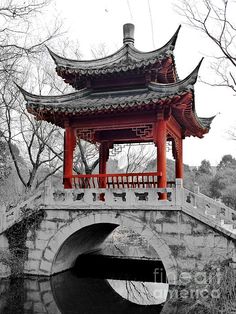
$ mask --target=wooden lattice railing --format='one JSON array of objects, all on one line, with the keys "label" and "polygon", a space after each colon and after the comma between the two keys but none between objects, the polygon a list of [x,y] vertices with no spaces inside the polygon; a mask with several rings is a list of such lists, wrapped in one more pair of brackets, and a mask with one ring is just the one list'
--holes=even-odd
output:
[{"label": "wooden lattice railing", "polygon": [[87,188],[113,188],[111,189],[120,188],[158,188],[158,179],[163,175],[159,172],[150,172],[148,173],[129,173],[125,174],[121,173],[117,174],[91,174],[87,175],[83,174],[78,175],[74,175],[71,177],[72,181],[72,186],[76,188],[82,189]]}]

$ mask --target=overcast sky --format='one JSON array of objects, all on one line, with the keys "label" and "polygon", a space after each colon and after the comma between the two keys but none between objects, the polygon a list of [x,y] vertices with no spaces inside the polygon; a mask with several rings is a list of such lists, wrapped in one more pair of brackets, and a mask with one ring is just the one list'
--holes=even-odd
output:
[{"label": "overcast sky", "polygon": [[[174,33],[180,24],[182,24],[175,50],[175,57],[177,69],[180,79],[182,79],[189,74],[198,63],[202,56],[206,56],[199,73],[204,79],[211,79],[213,74],[209,70],[210,64],[210,60],[207,56],[214,53],[214,48],[204,36],[184,24],[184,18],[177,14],[172,3],[177,1],[166,0],[160,1],[154,0],[150,0],[151,16],[150,15],[148,0],[62,0],[56,0],[50,13],[54,15],[59,14],[68,30],[68,37],[79,42],[80,51],[83,55],[83,59],[92,59],[91,47],[97,47],[101,42],[105,44],[110,54],[121,48],[123,35],[122,30],[123,24],[130,22],[135,24],[135,47],[146,52],[160,47],[166,43]],[[190,165],[199,165],[202,159],[209,159],[212,165],[216,165],[224,154],[231,154],[235,157],[236,142],[229,139],[227,134],[227,130],[234,125],[236,126],[236,107],[235,98],[229,90],[223,88],[211,87],[198,82],[195,86],[195,99],[197,114],[200,116],[206,117],[218,114],[213,123],[212,128],[208,134],[202,139],[189,138],[184,140],[184,162]]]}]

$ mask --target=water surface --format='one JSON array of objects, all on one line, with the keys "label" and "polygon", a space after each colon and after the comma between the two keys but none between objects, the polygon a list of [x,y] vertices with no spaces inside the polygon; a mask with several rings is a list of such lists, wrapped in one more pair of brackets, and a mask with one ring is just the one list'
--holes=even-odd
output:
[{"label": "water surface", "polygon": [[154,269],[158,268],[161,275],[165,280],[165,274],[161,264],[157,262],[145,261],[137,261],[114,259],[110,260],[106,258],[87,257],[78,259],[74,269],[58,274],[50,278],[44,277],[29,277],[14,279],[5,279],[0,281],[0,314],[28,314],[37,313],[41,314],[45,313],[54,314],[94,314],[129,313],[156,314],[161,313],[168,290],[168,285],[154,282]]}]

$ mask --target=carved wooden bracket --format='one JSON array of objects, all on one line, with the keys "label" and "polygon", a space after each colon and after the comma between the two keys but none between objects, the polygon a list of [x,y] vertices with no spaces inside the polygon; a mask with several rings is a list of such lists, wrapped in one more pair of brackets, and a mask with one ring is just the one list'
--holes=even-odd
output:
[{"label": "carved wooden bracket", "polygon": [[78,138],[85,140],[92,143],[95,143],[94,134],[95,136],[95,131],[92,129],[77,129],[77,134]]},{"label": "carved wooden bracket", "polygon": [[137,127],[134,127],[133,126],[132,131],[134,131],[137,137],[140,137],[140,139],[144,139],[151,138],[153,135],[153,125],[151,124],[147,124],[145,125],[141,125]]}]

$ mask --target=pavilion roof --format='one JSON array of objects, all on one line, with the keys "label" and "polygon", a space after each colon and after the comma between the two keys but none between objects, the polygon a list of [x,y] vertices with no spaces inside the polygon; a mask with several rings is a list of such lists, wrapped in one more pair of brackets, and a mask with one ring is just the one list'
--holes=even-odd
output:
[{"label": "pavilion roof", "polygon": [[186,130],[186,136],[192,135],[200,137],[209,131],[210,125],[214,117],[208,118],[199,118],[195,112],[194,95],[194,85],[197,79],[198,72],[201,62],[200,62],[193,72],[183,80],[170,84],[163,84],[151,82],[144,88],[133,89],[118,91],[96,92],[92,90],[85,88],[73,93],[67,95],[51,96],[39,96],[31,94],[22,89],[21,90],[27,102],[27,110],[39,119],[44,119],[63,127],[61,115],[74,116],[87,116],[110,113],[130,112],[146,110],[157,110],[161,108],[171,108],[172,113],[182,128]]},{"label": "pavilion roof", "polygon": [[[135,71],[141,71],[154,69],[155,71],[159,71],[160,78],[164,83],[175,82],[178,78],[174,61],[173,52],[180,28],[180,26],[170,40],[162,47],[150,52],[142,52],[134,47],[133,28],[133,24],[124,24],[124,44],[119,50],[112,54],[103,58],[92,60],[74,60],[65,58],[58,55],[48,49],[50,54],[55,62],[57,73],[67,82],[76,88],[85,86],[84,79],[90,77],[109,75],[120,73],[120,74]],[[167,73],[164,78],[161,75],[161,71],[163,67],[167,67]]]}]

